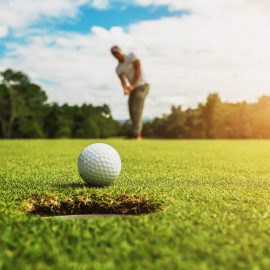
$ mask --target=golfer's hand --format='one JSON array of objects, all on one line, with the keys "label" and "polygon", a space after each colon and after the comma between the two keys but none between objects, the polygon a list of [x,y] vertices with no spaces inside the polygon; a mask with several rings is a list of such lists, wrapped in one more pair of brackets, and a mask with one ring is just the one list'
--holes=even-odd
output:
[{"label": "golfer's hand", "polygon": [[130,94],[133,89],[131,86],[126,86],[124,89],[124,94],[126,95],[130,95]]},{"label": "golfer's hand", "polygon": [[131,85],[127,86],[127,88],[130,94],[133,90],[135,88]]}]

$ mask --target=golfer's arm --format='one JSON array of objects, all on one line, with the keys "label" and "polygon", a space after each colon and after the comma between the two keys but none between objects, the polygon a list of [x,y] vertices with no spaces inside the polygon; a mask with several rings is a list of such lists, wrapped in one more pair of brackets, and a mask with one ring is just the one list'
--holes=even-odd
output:
[{"label": "golfer's arm", "polygon": [[124,75],[120,74],[122,75],[119,75],[119,78],[121,82],[123,88],[124,90],[127,86],[126,80]]},{"label": "golfer's arm", "polygon": [[132,64],[134,65],[134,69],[135,71],[133,80],[131,82],[131,86],[134,87],[138,81],[141,76],[141,64],[139,60],[137,60]]}]

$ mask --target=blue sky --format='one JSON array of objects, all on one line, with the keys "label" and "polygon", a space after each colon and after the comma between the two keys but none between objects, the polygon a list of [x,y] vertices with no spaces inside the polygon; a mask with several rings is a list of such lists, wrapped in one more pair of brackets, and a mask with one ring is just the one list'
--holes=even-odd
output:
[{"label": "blue sky", "polygon": [[91,103],[95,105],[108,104],[114,116],[120,119],[128,118],[126,97],[124,97],[119,80],[114,72],[117,62],[109,52],[110,46],[117,44],[126,52],[134,52],[141,60],[144,72],[151,87],[145,110],[145,117],[152,117],[167,113],[172,105],[195,106],[200,102],[204,102],[209,92],[219,92],[222,99],[230,101],[254,101],[262,95],[270,95],[270,78],[268,73],[270,69],[269,39],[270,17],[267,11],[270,7],[270,1],[200,0],[53,0],[11,0],[0,0],[0,70],[11,68],[25,72],[32,81],[40,84],[47,93],[49,101],[74,104]]},{"label": "blue sky", "polygon": [[3,43],[0,43],[0,58],[3,57],[5,51],[5,47]]},{"label": "blue sky", "polygon": [[[31,24],[31,28],[41,31],[53,33],[62,32],[73,32],[83,34],[89,33],[90,29],[94,26],[98,26],[107,29],[117,26],[123,27],[123,29],[127,29],[130,25],[138,23],[142,21],[157,20],[167,17],[179,17],[190,13],[188,10],[181,10],[173,11],[168,8],[170,7],[166,5],[154,6],[138,6],[133,4],[129,5],[127,4],[123,5],[116,4],[112,4],[108,7],[103,9],[98,9],[87,4],[86,4],[79,7],[76,17],[72,18],[68,17],[48,18],[44,17]],[[0,45],[0,58],[3,57],[10,42],[15,42],[18,44],[23,44],[28,37],[28,35],[20,35],[19,38],[13,35],[13,31],[11,28],[9,35],[2,39]]]},{"label": "blue sky", "polygon": [[128,27],[129,25],[148,20],[157,20],[164,17],[180,16],[187,13],[187,11],[169,11],[168,6],[150,7],[140,7],[133,5],[123,7],[121,6],[114,6],[108,9],[102,10],[98,10],[87,5],[81,7],[78,17],[74,20],[67,20],[62,23],[58,23],[54,24],[54,28],[66,31],[74,31],[82,33],[87,33],[92,26],[99,26],[108,29],[115,26]]}]

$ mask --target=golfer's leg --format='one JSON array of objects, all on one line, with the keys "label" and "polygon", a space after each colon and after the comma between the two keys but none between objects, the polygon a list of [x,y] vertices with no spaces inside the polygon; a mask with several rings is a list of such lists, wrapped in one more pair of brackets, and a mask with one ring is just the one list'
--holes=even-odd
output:
[{"label": "golfer's leg", "polygon": [[134,119],[134,123],[133,127],[134,129],[134,133],[137,135],[141,135],[142,130],[143,126],[143,122],[142,118],[144,105],[145,99],[149,91],[149,87],[150,86],[146,85],[137,88],[135,93],[134,107],[134,116],[133,114]]},{"label": "golfer's leg", "polygon": [[135,95],[134,90],[130,95],[128,100],[129,112],[132,125],[132,129],[134,133],[134,105]]}]

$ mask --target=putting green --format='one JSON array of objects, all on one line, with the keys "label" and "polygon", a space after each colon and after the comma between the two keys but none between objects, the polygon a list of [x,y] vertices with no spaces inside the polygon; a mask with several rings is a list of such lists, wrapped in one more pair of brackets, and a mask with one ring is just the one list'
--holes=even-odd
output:
[{"label": "putting green", "polygon": [[[68,269],[270,269],[270,141],[189,141],[147,140],[140,142],[116,139],[107,140],[24,140],[0,141],[0,269]],[[161,201],[164,209],[151,214],[124,217],[114,216],[107,218],[97,216],[79,219],[43,218],[27,214],[24,209],[25,202],[30,198],[37,195],[65,197],[89,195],[101,198],[105,194],[112,198],[125,194],[148,198],[152,201]],[[118,150],[121,156],[123,165],[120,177],[110,187],[98,188],[86,187],[77,172],[77,159],[82,149],[89,144],[95,142],[104,142],[110,144]]]}]

